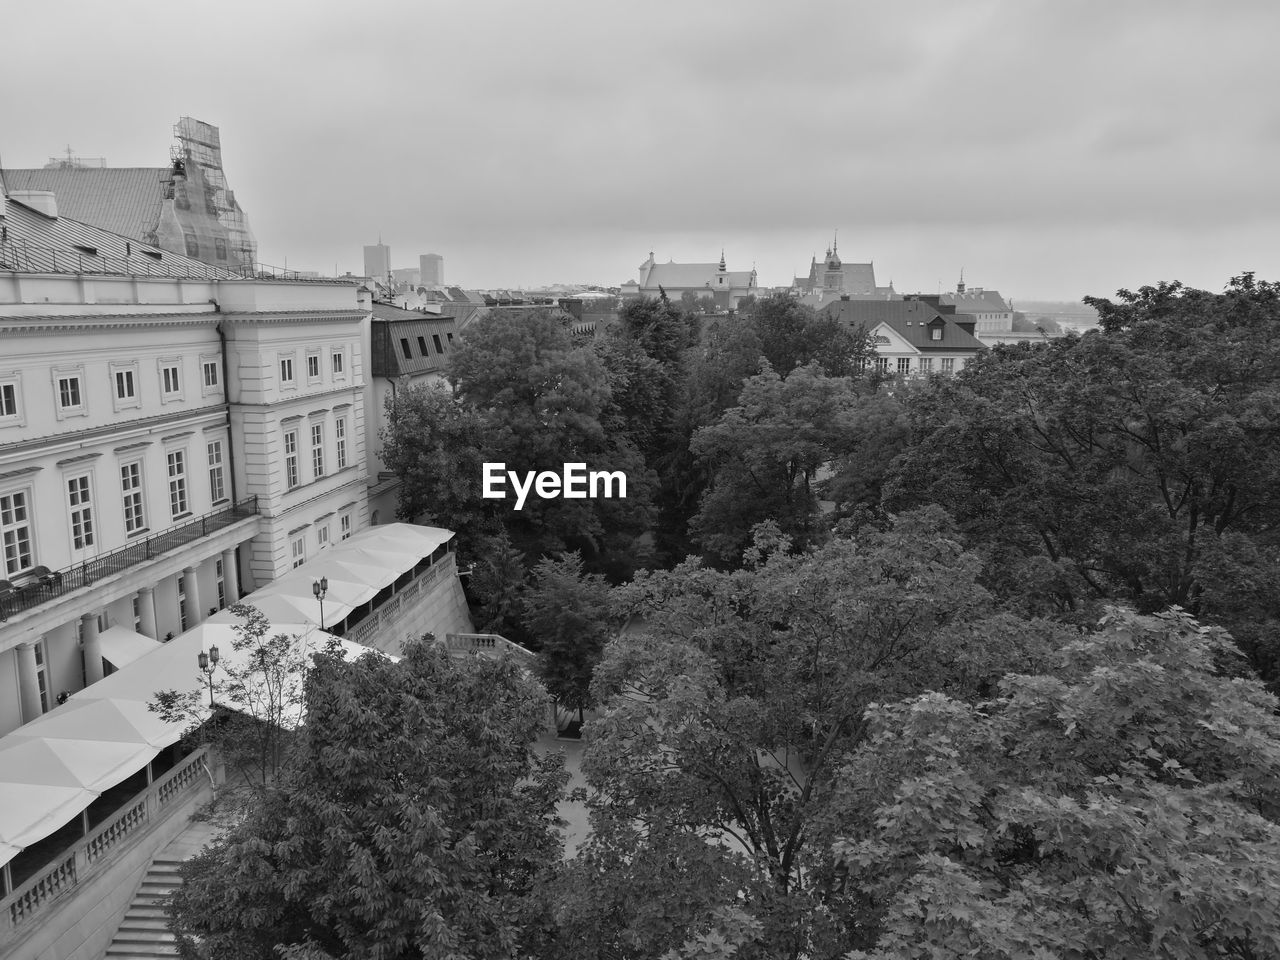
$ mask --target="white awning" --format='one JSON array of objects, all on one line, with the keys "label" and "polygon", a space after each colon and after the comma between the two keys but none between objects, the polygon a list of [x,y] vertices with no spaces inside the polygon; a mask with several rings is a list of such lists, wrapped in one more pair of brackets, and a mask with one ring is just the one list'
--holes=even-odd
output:
[{"label": "white awning", "polygon": [[159,642],[120,625],[113,625],[100,633],[99,637],[103,658],[111,663],[118,670],[157,648]]}]

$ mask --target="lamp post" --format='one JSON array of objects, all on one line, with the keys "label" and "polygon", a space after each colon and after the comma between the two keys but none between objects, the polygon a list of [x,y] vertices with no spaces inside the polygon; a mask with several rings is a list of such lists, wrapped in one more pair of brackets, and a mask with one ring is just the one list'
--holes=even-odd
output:
[{"label": "lamp post", "polygon": [[213,674],[219,661],[219,648],[215,644],[210,646],[208,653],[202,650],[198,654],[198,662],[199,668],[207,677],[209,688],[211,709],[215,706],[213,686]]},{"label": "lamp post", "polygon": [[327,592],[327,577],[322,576],[319,580],[313,581],[313,594],[319,602],[320,606],[320,625],[321,631],[325,629],[323,602]]}]

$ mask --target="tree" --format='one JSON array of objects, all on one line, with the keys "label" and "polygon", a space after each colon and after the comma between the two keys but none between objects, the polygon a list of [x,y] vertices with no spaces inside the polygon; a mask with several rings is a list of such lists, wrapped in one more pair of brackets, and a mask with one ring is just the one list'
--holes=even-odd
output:
[{"label": "tree", "polygon": [[856,960],[1057,957],[1191,960],[1206,957],[1249,959],[1280,956],[1280,703],[1257,682],[1224,677],[1221,667],[1240,657],[1225,634],[1177,612],[1148,618],[1117,610],[1097,630],[1062,649],[1047,675],[1007,677],[994,701],[966,705],[938,693],[869,709],[871,735],[842,773],[833,815],[833,856],[847,872],[847,887],[836,885],[826,905],[845,922]]},{"label": "tree", "polygon": [[852,379],[826,377],[816,363],[793,371],[785,380],[769,368],[745,381],[737,406],[726,411],[714,425],[701,428],[692,438],[689,451],[702,459],[712,479],[690,524],[691,535],[711,554],[726,560],[737,560],[750,539],[751,529],[762,520],[773,519],[801,550],[821,537],[817,522],[816,474],[821,467],[847,452],[854,421],[851,415],[857,397]]},{"label": "tree", "polygon": [[170,908],[173,929],[189,946],[196,937],[210,956],[268,960],[281,955],[302,958],[506,958],[534,950],[545,926],[538,891],[543,873],[561,857],[554,809],[565,780],[559,755],[537,759],[530,747],[546,720],[546,693],[513,663],[478,658],[454,659],[426,641],[408,646],[400,663],[371,653],[352,663],[322,656],[306,682],[307,723],[302,733],[301,759],[286,783],[252,808],[246,820],[182,868],[184,881]]},{"label": "tree", "polygon": [[398,517],[410,521],[422,521],[454,529],[465,546],[498,529],[494,502],[481,499],[482,465],[485,453],[487,421],[479,411],[458,401],[443,384],[404,384],[386,398],[386,425],[380,429],[383,463],[402,481],[398,494]]},{"label": "tree", "polygon": [[601,576],[585,574],[580,555],[571,552],[558,559],[545,558],[532,570],[532,580],[523,600],[523,622],[538,651],[538,672],[548,690],[558,703],[579,714],[579,724],[583,719],[583,711],[592,704],[590,689],[592,675],[610,631],[609,616],[609,589]]},{"label": "tree", "polygon": [[861,362],[872,354],[865,330],[848,327],[830,314],[818,312],[789,295],[783,293],[769,296],[758,301],[749,313],[748,322],[758,339],[761,352],[775,371],[785,379],[794,369],[816,363],[828,377],[854,376],[859,370]]},{"label": "tree", "polygon": [[[246,786],[257,793],[273,787],[287,770],[295,757],[294,740],[303,715],[303,677],[311,665],[311,654],[325,652],[337,656],[336,638],[327,635],[325,644],[310,650],[304,636],[272,631],[272,624],[250,603],[237,603],[228,608],[240,621],[231,625],[230,649],[224,649],[210,676],[193,668],[193,689],[157,691],[147,708],[168,722],[187,724],[184,736],[198,743],[212,745],[229,770],[238,775]],[[213,784],[213,773],[205,767]],[[210,697],[216,706],[205,704]]]},{"label": "tree", "polygon": [[[593,681],[602,716],[588,724],[583,770],[589,786],[593,834],[570,868],[573,876],[606,874],[605,890],[564,890],[556,916],[570,917],[592,956],[653,957],[679,945],[688,931],[711,929],[714,910],[739,906],[762,925],[759,946],[743,947],[742,957],[821,956],[839,932],[823,911],[821,879],[830,865],[829,849],[811,841],[826,816],[839,763],[865,736],[864,708],[877,699],[935,688],[970,698],[985,694],[1004,671],[1037,664],[1042,648],[1061,639],[1052,625],[1016,621],[994,611],[986,593],[973,582],[980,564],[948,537],[946,520],[936,511],[901,517],[889,532],[869,534],[859,542],[835,540],[801,557],[762,541],[759,566],[730,573],[711,571],[691,561],[670,572],[645,574],[616,592],[616,612],[643,617],[648,629],[611,640]],[[681,918],[673,937],[641,944],[656,913]]]},{"label": "tree", "polygon": [[1280,521],[1280,287],[1237,277],[1220,296],[1167,284],[1119,294],[1119,302],[1088,300],[1101,311],[1102,331],[1040,343],[997,348],[972,362],[955,380],[938,380],[908,401],[913,439],[885,496],[891,509],[932,501],[948,509],[990,561],[989,584],[1040,585],[1028,602],[1052,604],[1066,613],[1097,597],[1128,600],[1145,613],[1176,605],[1236,627],[1227,610],[1206,607],[1205,587],[1226,537],[1238,533],[1267,555],[1274,549]]}]

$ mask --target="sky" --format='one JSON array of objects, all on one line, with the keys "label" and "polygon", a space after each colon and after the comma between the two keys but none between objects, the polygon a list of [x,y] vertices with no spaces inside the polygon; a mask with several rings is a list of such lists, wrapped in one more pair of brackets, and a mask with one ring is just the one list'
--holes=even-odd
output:
[{"label": "sky", "polygon": [[188,115],[220,126],[227,180],[250,219],[263,262],[325,272],[362,271],[362,246],[383,239],[396,267],[415,267],[422,252],[443,255],[446,282],[481,288],[625,282],[652,250],[659,262],[726,260],[730,269],[757,269],[761,286],[787,286],[837,235],[843,260],[874,263],[877,282],[907,292],[951,289],[959,276],[1018,300],[1073,300],[1171,279],[1213,291],[1244,271],[1280,280],[1280,4],[1267,0],[1213,4],[1180,0],[906,0],[617,2],[613,0],[364,0],[360,3],[221,0],[215,4],[51,0],[6,8],[0,75],[0,164],[35,167],[66,150],[118,166],[164,166],[177,119]]}]

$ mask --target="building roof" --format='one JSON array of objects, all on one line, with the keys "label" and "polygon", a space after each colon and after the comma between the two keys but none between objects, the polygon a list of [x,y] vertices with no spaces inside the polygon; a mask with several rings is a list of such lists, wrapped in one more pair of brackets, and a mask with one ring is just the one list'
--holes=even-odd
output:
[{"label": "building roof", "polygon": [[[665,289],[721,288],[725,286],[714,282],[721,271],[718,263],[672,263],[656,263],[650,270],[643,286],[647,289],[655,289],[660,285]],[[728,286],[737,287],[745,287],[750,285],[753,271],[730,271],[725,274]]]},{"label": "building roof", "polygon": [[458,328],[456,319],[451,316],[434,316],[375,302],[373,306],[373,321],[371,325],[371,363],[373,376],[394,377],[438,373],[443,373],[454,344],[450,338]]},{"label": "building roof", "polygon": [[76,273],[219,279],[236,279],[238,274],[75,219],[60,208],[58,217],[50,217],[9,196],[0,210],[0,218],[5,228],[5,240],[0,245],[0,269],[28,273]]},{"label": "building roof", "polygon": [[2,175],[8,191],[49,191],[55,193],[59,214],[134,239],[154,244],[164,199],[163,181],[173,178],[169,168],[114,168],[65,167],[48,169],[5,169]]},{"label": "building roof", "polygon": [[969,313],[980,312],[1002,313],[1011,311],[1009,307],[998,291],[981,288],[972,288],[962,293],[955,292],[943,293],[940,298],[942,303],[956,306],[958,310]]},{"label": "building roof", "polygon": [[[916,300],[851,300],[834,301],[821,311],[845,323],[863,327],[869,331],[882,323],[890,327],[913,347],[922,351],[980,351],[984,346],[974,335],[967,332],[958,324],[973,319],[962,315],[944,315],[928,303]],[[931,322],[935,328],[939,322],[944,327],[942,340],[933,340],[930,330]]]}]

